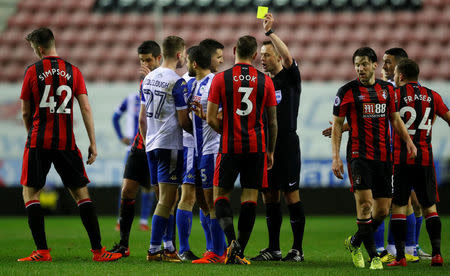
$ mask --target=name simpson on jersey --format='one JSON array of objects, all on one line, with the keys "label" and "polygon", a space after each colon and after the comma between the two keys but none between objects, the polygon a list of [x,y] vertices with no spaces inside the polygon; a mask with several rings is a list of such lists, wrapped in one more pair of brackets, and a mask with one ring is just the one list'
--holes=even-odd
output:
[{"label": "name simpson on jersey", "polygon": [[63,70],[57,69],[51,68],[53,69],[50,69],[45,72],[44,72],[38,76],[41,81],[44,81],[47,77],[55,74],[59,76],[64,77],[68,80],[70,80],[71,77],[72,76]]}]

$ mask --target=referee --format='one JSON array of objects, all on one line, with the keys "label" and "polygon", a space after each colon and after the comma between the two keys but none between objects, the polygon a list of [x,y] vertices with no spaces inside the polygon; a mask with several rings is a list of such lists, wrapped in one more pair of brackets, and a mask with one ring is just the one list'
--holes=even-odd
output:
[{"label": "referee", "polygon": [[[299,190],[300,170],[301,166],[299,138],[297,134],[297,119],[299,107],[301,90],[301,78],[297,63],[292,57],[286,45],[272,30],[274,19],[272,14],[267,13],[263,23],[265,33],[269,40],[263,42],[261,49],[261,60],[264,71],[272,78],[276,92],[276,98],[278,103],[277,110],[278,136],[274,156],[274,167],[268,171],[268,188],[262,189],[263,201],[266,207],[266,219],[269,236],[269,244],[268,248],[261,250],[259,255],[250,260],[257,261],[272,261],[277,260],[299,262],[304,260],[302,248],[302,243],[305,224],[305,217],[302,203],[300,199]],[[289,210],[290,220],[293,236],[293,244],[287,255],[283,259],[280,249],[280,230],[282,222],[282,217],[280,205],[280,191],[282,191]]]}]

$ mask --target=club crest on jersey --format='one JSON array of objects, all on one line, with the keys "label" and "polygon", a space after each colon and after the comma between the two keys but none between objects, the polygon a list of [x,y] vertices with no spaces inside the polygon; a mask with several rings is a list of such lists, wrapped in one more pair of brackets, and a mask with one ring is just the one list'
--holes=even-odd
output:
[{"label": "club crest on jersey", "polygon": [[275,92],[277,104],[278,104],[280,103],[282,99],[282,95],[281,90],[276,90]]},{"label": "club crest on jersey", "polygon": [[382,91],[382,97],[385,99],[387,99],[387,92],[384,88]]},{"label": "club crest on jersey", "polygon": [[339,97],[340,96],[336,96],[334,101],[334,105],[337,106],[339,106],[341,102],[341,101]]}]

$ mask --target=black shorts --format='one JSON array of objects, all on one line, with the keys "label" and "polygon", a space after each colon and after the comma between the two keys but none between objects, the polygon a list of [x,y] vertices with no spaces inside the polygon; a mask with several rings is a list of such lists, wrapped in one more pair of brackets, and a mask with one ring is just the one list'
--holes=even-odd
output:
[{"label": "black shorts", "polygon": [[147,160],[147,156],[145,150],[132,149],[129,154],[126,163],[123,176],[124,179],[129,179],[138,182],[140,186],[146,188],[150,188],[150,180],[149,169]]},{"label": "black shorts", "polygon": [[423,208],[428,208],[436,203],[437,192],[435,170],[433,166],[410,165],[400,164],[394,166],[394,186],[393,203],[399,206],[403,206],[407,205],[411,192],[411,188],[413,188],[415,192],[419,202]]},{"label": "black shorts", "polygon": [[268,189],[262,189],[263,192],[267,190],[281,190],[285,192],[291,192],[299,189],[301,165],[301,155],[298,135],[294,133],[277,140],[277,145],[274,154],[274,164],[271,170],[268,171]]},{"label": "black shorts", "polygon": [[29,148],[25,147],[22,167],[21,184],[24,186],[40,189],[44,187],[47,175],[52,163],[66,188],[78,188],[86,186],[90,182],[87,176],[80,151],[76,149],[72,151],[60,150],[50,150],[38,148]]},{"label": "black shorts", "polygon": [[374,160],[370,160],[362,158],[357,158],[350,161],[348,167],[350,179],[352,186],[352,191],[357,190],[364,190],[371,189],[373,198],[392,198],[392,164],[389,162],[378,161]]},{"label": "black shorts", "polygon": [[266,153],[245,153],[241,154],[227,153],[218,153],[216,161],[216,165],[214,173],[214,179],[213,184],[216,186],[227,189],[232,189],[239,173],[240,177],[241,188],[254,189],[258,189],[262,187],[267,187],[267,160]]}]

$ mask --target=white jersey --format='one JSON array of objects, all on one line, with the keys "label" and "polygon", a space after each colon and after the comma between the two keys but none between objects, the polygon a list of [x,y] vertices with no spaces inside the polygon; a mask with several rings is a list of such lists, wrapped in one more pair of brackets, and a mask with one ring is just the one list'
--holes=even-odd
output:
[{"label": "white jersey", "polygon": [[[138,122],[140,106],[140,98],[138,93],[131,93],[126,97],[116,109],[113,115],[113,123],[116,133],[121,140],[124,136],[132,141],[136,135],[138,130]],[[125,125],[125,129],[122,135],[122,129],[119,123],[120,119],[124,114],[126,120]],[[131,148],[131,145],[128,147]]]},{"label": "white jersey", "polygon": [[159,67],[148,74],[145,78],[141,86],[141,105],[145,106],[147,121],[146,146],[146,151],[148,152],[158,148],[165,149],[172,149],[179,150],[183,149],[182,129],[178,123],[177,110],[188,109],[183,95],[187,89],[185,80],[180,78],[176,72],[168,68]]},{"label": "white jersey", "polygon": [[[196,150],[197,156],[205,155],[210,154],[214,154],[218,153],[220,145],[220,135],[207,124],[206,120],[203,120],[194,114],[193,115],[194,133]],[[195,81],[192,85],[190,92],[192,92],[192,100],[200,103],[206,115],[207,107],[208,99],[210,88],[214,74],[210,73],[201,80]]]},{"label": "white jersey", "polygon": [[[193,135],[183,130],[183,146],[185,147],[194,148],[195,146],[194,138]],[[186,82],[187,83],[192,80],[194,79],[195,81],[195,77],[191,77],[187,74],[189,73],[187,71],[182,77]],[[189,103],[189,93],[185,93],[185,99],[186,103]]]}]

